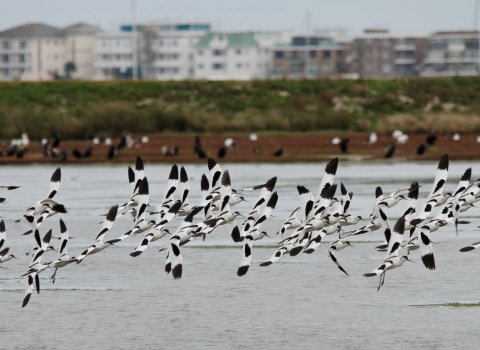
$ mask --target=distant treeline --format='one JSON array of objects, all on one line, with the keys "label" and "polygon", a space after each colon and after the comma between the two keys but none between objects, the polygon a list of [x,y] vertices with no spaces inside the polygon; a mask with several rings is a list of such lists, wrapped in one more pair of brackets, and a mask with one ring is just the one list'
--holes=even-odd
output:
[{"label": "distant treeline", "polygon": [[342,130],[362,132],[374,131],[387,132],[399,128],[406,132],[480,132],[480,77],[455,77],[434,79],[362,80],[264,80],[244,82],[232,81],[196,81],[162,82],[142,81],[86,82],[0,83],[0,137],[5,138],[17,137],[25,131],[32,139],[60,134],[63,138],[84,138],[89,135],[101,135],[118,136],[128,133],[135,134],[171,132],[234,132],[289,131],[293,132]]}]

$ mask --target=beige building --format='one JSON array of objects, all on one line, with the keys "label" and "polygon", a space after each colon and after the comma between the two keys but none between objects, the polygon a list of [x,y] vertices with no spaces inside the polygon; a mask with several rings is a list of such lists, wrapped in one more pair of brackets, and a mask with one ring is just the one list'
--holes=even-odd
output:
[{"label": "beige building", "polygon": [[43,81],[66,76],[65,68],[66,62],[73,62],[77,68],[71,77],[82,79],[91,79],[93,75],[93,46],[95,33],[98,29],[83,24],[79,24],[69,27],[64,30],[40,23],[29,23],[0,32],[0,80],[12,80]]}]

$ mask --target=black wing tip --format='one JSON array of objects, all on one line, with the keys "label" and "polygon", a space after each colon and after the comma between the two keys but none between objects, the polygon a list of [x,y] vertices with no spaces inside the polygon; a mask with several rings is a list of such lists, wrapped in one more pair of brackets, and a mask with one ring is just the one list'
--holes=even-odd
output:
[{"label": "black wing tip", "polygon": [[311,254],[316,250],[312,248],[310,248],[303,251],[305,252],[303,253],[307,254]]},{"label": "black wing tip", "polygon": [[444,154],[441,158],[439,162],[438,169],[441,170],[448,170],[449,166],[449,161],[448,154]]},{"label": "black wing tip", "polygon": [[5,224],[4,220],[1,220],[0,223],[0,232],[4,232],[6,231]]},{"label": "black wing tip", "polygon": [[419,191],[419,186],[418,182],[414,181],[411,185],[408,196],[411,199],[418,199]]},{"label": "black wing tip", "polygon": [[64,205],[62,204],[55,204],[52,208],[53,211],[60,213],[67,214],[68,212]]},{"label": "black wing tip", "polygon": [[22,304],[22,308],[24,308],[29,302],[31,295],[32,294],[27,294],[23,300]]},{"label": "black wing tip", "polygon": [[338,157],[331,159],[327,164],[325,170],[326,173],[332,175],[336,175],[336,173],[338,166],[339,159],[338,160]]},{"label": "black wing tip", "polygon": [[272,262],[271,261],[268,261],[261,263],[259,266],[265,267],[266,266],[272,265]]},{"label": "black wing tip", "polygon": [[61,180],[61,168],[60,167],[56,168],[56,169],[52,175],[51,180],[51,182],[60,182]]},{"label": "black wing tip", "polygon": [[327,189],[326,190],[326,199],[330,199],[331,201],[335,195],[337,187],[337,184],[333,184]]},{"label": "black wing tip", "polygon": [[347,195],[348,193],[342,181],[341,184],[341,192],[343,196]]},{"label": "black wing tip", "polygon": [[242,277],[240,276],[244,276],[247,273],[249,269],[249,265],[245,265],[247,266],[240,266],[237,271],[237,276]]},{"label": "black wing tip", "polygon": [[135,174],[133,170],[129,165],[128,167],[128,175],[129,183],[133,183],[135,180]]},{"label": "black wing tip", "polygon": [[184,183],[188,182],[188,176],[186,171],[184,167],[182,166],[181,165],[180,172],[180,180],[183,184]]},{"label": "black wing tip", "polygon": [[111,207],[106,217],[106,220],[111,221],[115,221],[116,215],[117,217],[118,205],[115,205]]},{"label": "black wing tip", "polygon": [[273,177],[266,182],[265,187],[266,187],[268,191],[272,192],[276,184],[277,179],[276,175],[275,177]]},{"label": "black wing tip", "polygon": [[138,257],[141,253],[142,255],[142,251],[137,250],[132,252],[131,251],[130,256],[134,257]]},{"label": "black wing tip", "polygon": [[208,191],[209,189],[209,182],[205,174],[202,174],[201,181],[201,190],[204,191]]},{"label": "black wing tip", "polygon": [[476,249],[472,246],[468,246],[463,248],[462,248],[458,251],[462,252],[466,252]]},{"label": "black wing tip", "polygon": [[169,180],[178,180],[179,178],[178,166],[175,164],[174,164],[171,169],[169,177]]},{"label": "black wing tip", "polygon": [[365,273],[367,274],[363,274],[363,276],[368,277],[373,277],[378,275],[375,273]]},{"label": "black wing tip", "polygon": [[172,204],[172,207],[167,211],[170,213],[174,213],[174,214],[178,213],[179,209],[180,210],[182,203],[180,200],[177,200],[173,206]]},{"label": "black wing tip", "polygon": [[141,157],[137,156],[136,161],[135,169],[138,171],[144,170],[144,165],[143,161]]},{"label": "black wing tip", "polygon": [[141,179],[141,183],[138,190],[138,195],[148,195],[149,193],[149,187],[147,177],[145,177],[142,181]]},{"label": "black wing tip", "polygon": [[377,186],[375,192],[376,198],[377,198],[383,195],[383,191],[381,187],[379,186]]},{"label": "black wing tip", "polygon": [[121,241],[121,239],[113,239],[106,242],[107,243],[109,244],[112,245]]},{"label": "black wing tip", "polygon": [[306,194],[310,192],[306,187],[300,185],[298,186],[297,187],[297,188],[299,195]]},{"label": "black wing tip", "polygon": [[65,233],[67,230],[66,226],[63,220],[62,219],[58,220],[60,221],[60,225],[61,233]]},{"label": "black wing tip", "polygon": [[297,255],[302,251],[303,247],[301,246],[296,246],[298,247],[294,247],[290,252],[290,256],[292,256],[292,257]]},{"label": "black wing tip", "polygon": [[217,162],[212,158],[208,158],[208,169],[211,170],[217,165]]},{"label": "black wing tip", "polygon": [[461,178],[461,181],[470,181],[472,173],[472,168],[468,168],[465,172]]},{"label": "black wing tip", "polygon": [[435,270],[435,261],[433,253],[429,253],[421,257],[422,259],[422,261],[427,269],[431,270]]},{"label": "black wing tip", "polygon": [[228,170],[225,170],[223,174],[221,184],[226,187],[231,186],[231,181],[230,176]]},{"label": "black wing tip", "polygon": [[183,272],[182,264],[177,264],[172,270],[172,275],[174,279],[180,279],[182,276],[182,270]]}]

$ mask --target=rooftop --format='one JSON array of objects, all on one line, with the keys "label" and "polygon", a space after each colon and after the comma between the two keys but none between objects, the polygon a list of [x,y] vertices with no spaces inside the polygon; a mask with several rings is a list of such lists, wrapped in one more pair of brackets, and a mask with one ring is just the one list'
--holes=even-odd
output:
[{"label": "rooftop", "polygon": [[211,33],[204,35],[196,45],[197,48],[207,48],[210,44],[210,43],[216,35],[221,35],[227,37],[228,43],[227,47],[257,47],[259,46],[256,40],[253,32],[247,32],[243,33],[231,33],[227,34],[221,33]]},{"label": "rooftop", "polygon": [[41,23],[28,23],[23,25],[11,28],[0,32],[0,37],[21,38],[38,38],[61,37],[64,33],[58,28]]}]

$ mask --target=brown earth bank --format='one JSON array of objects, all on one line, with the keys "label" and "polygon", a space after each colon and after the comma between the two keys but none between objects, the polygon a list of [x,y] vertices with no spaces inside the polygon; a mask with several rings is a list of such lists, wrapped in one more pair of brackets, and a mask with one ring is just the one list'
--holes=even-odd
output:
[{"label": "brown earth bank", "polygon": [[[334,135],[294,134],[287,135],[259,135],[258,140],[254,142],[250,140],[249,135],[238,135],[232,137],[238,146],[233,149],[227,149],[226,154],[222,159],[218,155],[218,151],[223,145],[228,136],[223,135],[201,136],[202,147],[206,151],[208,156],[223,162],[308,162],[323,161],[334,157],[338,157],[343,160],[356,161],[374,161],[383,160],[386,152],[393,143],[391,135],[379,135],[376,143],[372,145],[363,144],[368,135],[354,135],[342,134],[339,138],[350,138],[348,153],[342,153],[338,144],[331,144]],[[21,158],[6,155],[9,148],[5,145],[1,147],[3,155],[0,159],[1,164],[67,163],[72,164],[97,164],[134,163],[137,156],[141,156],[144,161],[154,163],[203,163],[206,159],[201,159],[193,152],[194,136],[174,135],[170,136],[153,136],[146,144],[136,140],[131,148],[122,149],[118,151],[118,156],[109,160],[107,156],[110,146],[100,144],[96,145],[86,141],[60,141],[59,150],[65,150],[68,156],[65,161],[58,158],[47,157],[43,156],[43,145],[39,142],[30,141],[28,149]],[[418,145],[425,144],[426,135],[409,135],[408,141],[404,144],[397,144],[392,160],[438,160],[444,153],[448,153],[451,160],[480,160],[480,143],[476,142],[476,134],[462,134],[459,141],[454,141],[451,136],[439,136],[434,146],[429,146],[424,155],[418,157],[417,152]],[[71,154],[75,148],[83,152],[92,145],[92,157],[77,159]],[[162,156],[161,151],[162,146],[178,146],[178,154],[174,156]],[[282,148],[285,152],[280,156],[274,156],[275,152]],[[258,155],[253,152],[254,147],[259,147],[260,151]],[[119,139],[113,139],[113,146],[119,143]]]}]

